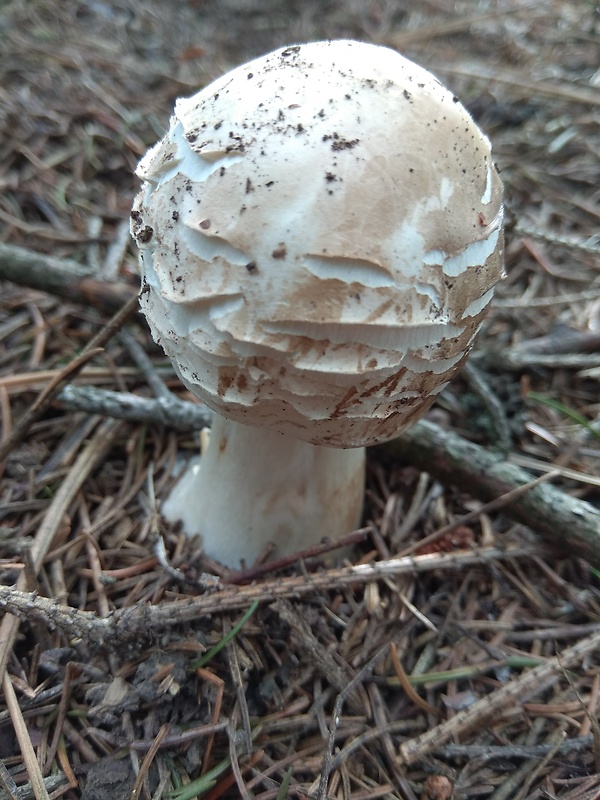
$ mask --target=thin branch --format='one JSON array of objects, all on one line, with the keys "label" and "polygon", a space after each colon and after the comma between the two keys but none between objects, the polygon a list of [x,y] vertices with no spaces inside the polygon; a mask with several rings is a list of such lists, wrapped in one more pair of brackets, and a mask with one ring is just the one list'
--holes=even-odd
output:
[{"label": "thin branch", "polygon": [[32,425],[44,412],[51,404],[54,397],[65,382],[78,374],[89,361],[102,352],[102,348],[95,348],[83,352],[66,365],[44,388],[24,414],[20,418],[7,437],[2,442],[0,446],[0,462],[4,461],[7,456],[28,434]]},{"label": "thin branch", "polygon": [[[549,743],[537,745],[503,745],[451,744],[433,748],[437,756],[446,758],[472,760],[476,759],[486,761],[498,759],[539,759],[555,748],[554,744]],[[576,752],[587,751],[594,742],[594,734],[587,735],[565,740],[560,743],[557,752],[561,754]]]},{"label": "thin branch", "polygon": [[162,398],[171,396],[171,393],[162,378],[158,373],[151,360],[142,346],[131,332],[127,328],[123,328],[119,333],[120,340],[124,344],[133,360],[140,370],[156,397]]},{"label": "thin branch", "polygon": [[138,605],[116,610],[106,617],[100,618],[93,613],[62,606],[51,599],[10,587],[0,586],[0,608],[30,621],[38,621],[52,629],[59,629],[73,641],[82,640],[91,647],[115,647],[144,641],[176,624],[182,624],[208,616],[246,608],[256,601],[267,603],[283,598],[301,598],[324,591],[363,585],[368,582],[404,574],[413,574],[442,569],[458,569],[515,558],[530,558],[540,552],[538,547],[525,546],[505,549],[488,548],[413,556],[281,578],[276,578],[243,586],[234,586],[196,597],[153,605]]},{"label": "thin branch", "polygon": [[20,800],[19,793],[19,788],[2,760],[0,760],[0,787],[8,800]]},{"label": "thin branch", "polygon": [[[505,15],[515,13],[513,7],[507,6],[478,14],[469,13],[452,18],[448,16],[443,22],[435,24],[435,22],[427,24],[423,23],[414,29],[403,30],[397,33],[396,32],[386,37],[386,43],[402,51],[408,46],[424,41],[430,43],[434,38],[445,37],[468,30],[475,24],[481,24]],[[539,7],[539,0],[525,2],[520,6],[520,10]]]},{"label": "thin branch", "polygon": [[384,644],[375,654],[354,676],[337,696],[332,716],[327,746],[324,753],[323,764],[320,777],[311,788],[310,792],[317,790],[317,800],[325,800],[327,793],[327,786],[332,769],[333,753],[337,731],[342,715],[344,704],[353,691],[369,677],[379,662],[388,651],[388,645]]},{"label": "thin branch", "polygon": [[600,254],[600,244],[593,244],[571,236],[564,236],[520,221],[515,224],[515,231],[520,234],[541,240],[554,245],[594,255]]},{"label": "thin branch", "polygon": [[71,301],[100,308],[113,313],[137,294],[136,288],[127,283],[102,281],[94,278],[90,269],[72,260],[55,258],[20,247],[6,244],[0,244],[0,280],[9,280],[19,285],[47,292]]},{"label": "thin branch", "polygon": [[411,554],[437,541],[461,526],[465,526],[478,519],[484,514],[510,507],[511,503],[536,486],[559,475],[559,471],[552,471],[521,485],[510,491],[497,497],[465,514],[456,518],[449,523],[435,530],[430,534],[415,540],[413,543],[396,553],[396,556],[403,556]]},{"label": "thin branch", "polygon": [[181,432],[198,430],[211,425],[212,412],[204,406],[181,400],[174,395],[151,398],[142,397],[131,393],[102,390],[93,387],[68,385],[57,396],[56,403],[67,410],[79,411],[122,419],[145,424],[162,425]]},{"label": "thin branch", "polygon": [[476,63],[452,64],[432,64],[431,69],[437,74],[443,74],[465,78],[486,83],[498,83],[513,87],[519,90],[526,90],[534,96],[546,96],[594,107],[600,105],[600,97],[597,91],[577,86],[571,82],[557,83],[546,80],[524,80],[522,73],[515,70],[493,68],[476,61]]},{"label": "thin branch", "polygon": [[495,443],[498,449],[505,453],[510,451],[512,439],[504,405],[491,389],[482,372],[470,359],[463,367],[463,375],[471,389],[483,404],[492,422],[496,439]]},{"label": "thin branch", "polygon": [[574,352],[561,354],[547,354],[527,353],[524,348],[520,350],[514,349],[502,354],[495,353],[496,363],[496,369],[509,370],[521,370],[529,368],[540,369],[554,369],[565,368],[578,370],[594,368],[600,366],[600,353],[578,353]]},{"label": "thin branch", "polygon": [[[504,460],[502,455],[474,444],[455,434],[426,421],[421,421],[398,438],[380,447],[382,452],[431,474],[446,485],[453,485],[485,502],[493,500],[531,481],[530,474]],[[554,545],[574,556],[585,559],[595,566],[600,566],[600,510],[555,488],[549,484],[541,484],[533,487],[526,493],[515,498],[505,508],[505,513],[533,530]]]},{"label": "thin branch", "polygon": [[494,718],[498,719],[506,709],[523,702],[551,686],[564,671],[571,668],[583,658],[590,655],[600,647],[600,631],[577,643],[560,654],[533,668],[499,689],[483,697],[466,710],[458,712],[454,717],[401,744],[398,752],[403,763],[409,765],[421,759],[452,739],[459,739],[468,732],[486,725]]}]

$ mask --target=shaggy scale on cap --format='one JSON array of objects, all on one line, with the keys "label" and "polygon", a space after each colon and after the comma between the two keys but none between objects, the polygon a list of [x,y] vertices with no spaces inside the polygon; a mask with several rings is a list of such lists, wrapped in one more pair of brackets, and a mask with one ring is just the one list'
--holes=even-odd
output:
[{"label": "shaggy scale on cap", "polygon": [[132,213],[132,231],[142,252],[142,307],[154,336],[174,362],[185,385],[214,410],[238,422],[268,427],[311,443],[339,447],[368,445],[389,439],[421,416],[466,358],[502,273],[502,189],[487,140],[458,100],[431,74],[390,49],[352,41],[330,41],[286,47],[233,70],[188,99],[178,99],[168,134],[143,158],[137,173],[145,182]]}]

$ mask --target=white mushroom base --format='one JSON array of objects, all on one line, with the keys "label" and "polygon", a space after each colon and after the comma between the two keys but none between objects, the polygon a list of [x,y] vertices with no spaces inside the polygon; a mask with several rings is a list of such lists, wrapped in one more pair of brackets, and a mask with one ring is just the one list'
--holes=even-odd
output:
[{"label": "white mushroom base", "polygon": [[201,534],[205,554],[231,568],[238,568],[241,562],[251,566],[269,544],[275,545],[274,555],[284,555],[316,544],[327,538],[334,539],[358,528],[363,504],[365,472],[365,449],[361,448],[345,450],[316,446],[270,430],[242,425],[215,414],[207,453],[187,469],[162,506],[162,515],[170,522],[181,521],[186,535]]}]

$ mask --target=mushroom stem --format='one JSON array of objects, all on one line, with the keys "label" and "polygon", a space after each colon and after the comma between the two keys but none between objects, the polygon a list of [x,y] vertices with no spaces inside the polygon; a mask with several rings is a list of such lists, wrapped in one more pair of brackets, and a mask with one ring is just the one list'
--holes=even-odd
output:
[{"label": "mushroom stem", "polygon": [[184,473],[162,506],[162,514],[169,521],[181,520],[187,535],[201,534],[206,555],[230,567],[237,568],[241,561],[251,565],[271,542],[276,544],[276,553],[281,556],[320,542],[324,537],[336,538],[358,527],[362,510],[365,472],[365,449],[361,448],[345,450],[313,445],[267,429],[247,426],[215,414],[208,449]]}]

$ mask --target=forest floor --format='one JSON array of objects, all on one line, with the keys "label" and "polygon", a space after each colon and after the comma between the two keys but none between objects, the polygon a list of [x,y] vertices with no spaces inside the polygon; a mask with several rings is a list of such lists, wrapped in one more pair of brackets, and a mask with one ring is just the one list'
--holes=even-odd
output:
[{"label": "forest floor", "polygon": [[[579,0],[345,0],[31,1],[0,3],[0,462],[0,606],[9,610],[0,626],[0,797],[102,800],[216,798],[303,798],[435,800],[590,800],[600,798],[600,251],[600,15],[596,3]],[[168,492],[177,458],[198,448],[198,433],[149,416],[120,420],[91,402],[89,388],[150,399],[160,384],[189,401],[135,309],[138,258],[128,233],[130,207],[140,184],[133,171],[145,150],[164,134],[176,96],[188,95],[236,64],[285,44],[341,36],[390,45],[431,70],[456,93],[491,139],[507,192],[506,276],[466,370],[446,391],[427,419],[438,426],[436,449],[421,453],[412,463],[393,447],[370,451],[363,531],[349,561],[332,570],[315,555],[235,576],[203,557],[199,544],[159,521],[155,506]],[[448,468],[448,434],[490,456],[527,488],[519,496],[503,478],[484,488],[468,457]],[[68,279],[50,277],[62,265]],[[115,325],[109,317],[125,305]]]}]

